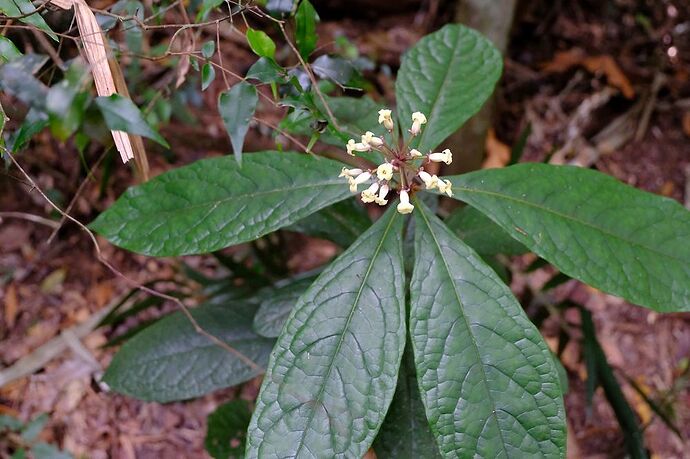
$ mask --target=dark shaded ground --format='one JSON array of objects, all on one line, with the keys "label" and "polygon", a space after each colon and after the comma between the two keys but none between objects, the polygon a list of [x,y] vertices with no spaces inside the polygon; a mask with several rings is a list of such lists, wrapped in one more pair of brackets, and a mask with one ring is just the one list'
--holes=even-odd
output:
[{"label": "dark shaded ground", "polygon": [[[521,2],[501,87],[495,124],[498,139],[511,146],[530,123],[531,129],[523,159],[540,161],[552,154],[557,162],[573,161],[592,166],[633,185],[687,202],[690,129],[683,131],[683,120],[690,118],[690,1],[620,1],[604,2],[579,0],[574,2]],[[44,411],[52,415],[44,437],[75,453],[95,458],[202,457],[206,415],[219,403],[238,395],[250,399],[256,394],[258,381],[191,402],[165,405],[143,403],[101,390],[94,382],[114,353],[100,348],[112,331],[105,329],[92,333],[82,341],[93,362],[68,350],[38,373],[0,389],[0,412],[27,418]],[[10,365],[71,325],[81,322],[130,288],[96,261],[90,243],[74,225],[67,225],[49,247],[44,244],[52,229],[26,221],[7,218],[0,223],[0,269],[15,276],[1,285],[4,308],[0,321],[0,366]],[[678,438],[626,383],[624,391],[645,426],[645,442],[656,458],[685,458],[690,430],[690,391],[678,376],[690,355],[690,316],[684,314],[659,315],[577,284],[567,284],[558,293],[578,300],[593,313],[601,343],[620,380],[633,379],[655,400],[670,391],[675,410],[674,419],[684,438]],[[557,331],[564,322],[574,333],[562,356],[571,386],[566,398],[571,435],[569,446],[571,457],[624,457],[623,443],[618,424],[599,389],[589,415],[584,396],[585,369],[581,360],[577,314],[567,313],[564,318],[551,317],[542,326],[548,342],[555,348]],[[438,25],[452,16],[446,3],[430,1],[422,9],[398,10],[376,20],[342,16],[339,10],[325,11],[320,29],[322,45],[329,47],[337,34],[347,34],[363,54],[396,70],[400,54],[425,32],[424,27]],[[83,179],[73,146],[60,146],[44,134],[19,159],[43,189],[62,196],[67,204]],[[220,83],[204,94],[204,107],[195,111],[201,122],[194,126],[176,123],[162,132],[174,147],[177,165],[230,150],[214,106]],[[113,248],[103,241],[106,257],[128,276],[141,282],[160,277],[179,278],[179,264],[173,260],[152,260]],[[75,204],[72,214],[82,221],[89,221],[132,182],[130,171],[118,164],[105,198],[99,196],[98,181],[88,182]],[[12,169],[0,181],[0,209],[50,216],[51,211]],[[290,248],[295,270],[332,257],[332,247],[298,238],[304,246]],[[538,286],[545,281],[545,272],[521,276],[526,260],[514,260],[516,292],[523,297],[529,286]],[[254,59],[242,45],[228,44],[225,63],[242,74]],[[393,100],[392,80],[382,71],[367,75],[375,84],[378,99]],[[251,131],[247,151],[271,147],[274,143],[264,130]],[[184,261],[212,274],[215,264],[205,257],[190,257]],[[153,147],[150,151],[154,174],[171,167]],[[604,56],[612,60],[624,80],[612,67],[592,65],[592,58]],[[620,117],[626,122],[619,127],[611,122]],[[271,106],[260,109],[269,118]],[[579,55],[560,53],[579,49]]]}]

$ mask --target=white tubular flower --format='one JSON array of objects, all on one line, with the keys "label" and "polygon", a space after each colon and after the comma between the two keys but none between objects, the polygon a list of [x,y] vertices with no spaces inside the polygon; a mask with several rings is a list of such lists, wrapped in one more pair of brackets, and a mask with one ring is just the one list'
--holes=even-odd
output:
[{"label": "white tubular flower", "polygon": [[363,173],[363,170],[358,168],[350,169],[343,167],[339,177],[354,177],[359,175]]},{"label": "white tubular flower", "polygon": [[376,201],[377,199],[376,192],[377,192],[379,188],[379,184],[377,183],[373,183],[370,187],[362,192],[361,195],[362,202],[366,203],[370,203]]},{"label": "white tubular flower", "polygon": [[362,143],[370,146],[375,148],[380,146],[383,145],[383,140],[379,137],[375,136],[372,132],[368,131],[365,133],[366,134],[361,136],[361,139]]},{"label": "white tubular flower", "polygon": [[420,112],[413,112],[412,117],[413,124],[409,131],[413,136],[417,136],[421,130],[421,125],[426,124],[427,120],[424,114]]},{"label": "white tubular flower", "polygon": [[394,126],[391,114],[392,114],[392,111],[388,109],[382,109],[377,113],[379,114],[378,123],[383,125],[388,131],[392,131]]},{"label": "white tubular flower", "polygon": [[414,158],[422,157],[423,156],[421,152],[420,152],[416,149],[411,149],[409,152],[411,157]]},{"label": "white tubular flower", "polygon": [[355,178],[351,177],[349,179],[350,191],[354,193],[357,192],[357,186],[368,181],[371,177],[371,173],[367,172],[364,172],[360,174]]},{"label": "white tubular flower", "polygon": [[426,189],[432,189],[438,186],[440,187],[439,178],[435,175],[431,175],[425,171],[421,170],[418,174],[420,178],[425,183]]},{"label": "white tubular flower", "polygon": [[414,210],[414,206],[410,203],[408,194],[407,190],[401,190],[400,193],[400,202],[397,206],[397,211],[401,214],[409,214]]},{"label": "white tubular flower", "polygon": [[453,193],[451,187],[452,189],[452,183],[448,180],[444,180],[440,179],[438,182],[438,188],[441,193],[444,193],[448,195],[446,196],[452,197]]},{"label": "white tubular flower", "polygon": [[350,139],[347,144],[346,146],[347,150],[347,153],[353,156],[354,156],[354,151],[363,151],[361,152],[370,151],[372,147],[368,144],[362,143],[356,143],[354,139]]},{"label": "white tubular flower", "polygon": [[377,204],[381,206],[386,205],[388,201],[385,199],[389,191],[389,187],[386,183],[380,187],[380,188],[378,196],[375,199],[376,204]]},{"label": "white tubular flower", "polygon": [[433,162],[443,162],[447,164],[451,164],[452,160],[452,154],[450,150],[446,149],[442,151],[444,152],[438,153],[431,153],[429,156],[429,160]]},{"label": "white tubular flower", "polygon": [[388,163],[384,163],[379,165],[376,171],[377,176],[379,180],[383,180],[390,181],[393,177],[393,168],[392,164]]}]

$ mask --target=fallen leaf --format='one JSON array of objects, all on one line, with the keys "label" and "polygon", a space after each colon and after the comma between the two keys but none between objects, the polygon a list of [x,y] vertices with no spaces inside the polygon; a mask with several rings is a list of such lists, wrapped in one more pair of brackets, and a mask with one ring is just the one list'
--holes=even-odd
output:
[{"label": "fallen leaf", "polygon": [[682,121],[683,131],[689,138],[690,136],[690,111],[688,111],[684,113],[683,119]]},{"label": "fallen leaf", "polygon": [[510,162],[511,150],[509,146],[497,139],[495,132],[492,127],[488,132],[485,145],[486,153],[486,157],[482,165],[482,169],[499,168],[505,167]]},{"label": "fallen leaf", "polygon": [[604,55],[588,56],[581,48],[574,48],[569,50],[556,53],[552,60],[541,67],[544,71],[550,73],[557,73],[564,72],[574,67],[579,66],[583,67],[593,74],[602,73],[606,76],[609,84],[614,87],[620,90],[624,97],[631,99],[635,97],[635,91],[631,83],[614,59],[609,55]]},{"label": "fallen leaf", "polygon": [[64,281],[66,276],[66,269],[60,268],[51,273],[43,279],[40,285],[40,289],[42,293],[49,294],[57,293]]},{"label": "fallen leaf", "polygon": [[18,301],[16,288],[14,283],[10,284],[5,293],[4,310],[5,322],[8,328],[13,328],[15,324],[18,313]]}]

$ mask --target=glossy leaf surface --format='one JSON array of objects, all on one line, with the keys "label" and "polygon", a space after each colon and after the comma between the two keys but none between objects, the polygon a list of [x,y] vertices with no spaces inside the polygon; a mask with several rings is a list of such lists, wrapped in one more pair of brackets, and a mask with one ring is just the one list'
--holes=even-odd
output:
[{"label": "glossy leaf surface", "polygon": [[238,162],[241,163],[244,140],[248,130],[250,122],[255,112],[258,101],[258,97],[255,85],[245,82],[239,82],[233,86],[230,90],[220,94],[218,102],[218,106],[220,114],[227,132],[230,137],[233,151]]},{"label": "glossy leaf surface", "polygon": [[97,106],[100,110],[109,129],[117,131],[122,131],[148,138],[169,149],[169,145],[161,135],[147,123],[137,106],[128,98],[116,94],[106,97],[97,97],[95,100]]},{"label": "glossy leaf surface", "polygon": [[404,55],[396,83],[396,95],[402,131],[406,134],[412,123],[411,116],[413,112],[419,111],[425,114],[428,121],[418,138],[411,143],[424,154],[437,146],[479,110],[492,93],[501,73],[502,67],[502,58],[499,52],[488,39],[477,32],[461,25],[450,24],[423,38]]},{"label": "glossy leaf surface", "polygon": [[246,155],[243,168],[230,156],[207,159],[165,173],[140,186],[129,189],[90,225],[114,244],[132,251],[157,256],[172,256],[197,253],[208,253],[228,246],[246,242],[293,223],[333,203],[351,196],[347,184],[337,177],[342,164],[330,160],[292,153],[259,152]]},{"label": "glossy leaf surface", "polygon": [[480,171],[452,178],[456,198],[467,202],[487,215],[513,237],[566,274],[607,292],[661,312],[690,311],[690,212],[675,201],[630,187],[607,175],[578,167],[537,164],[519,164],[508,168]]},{"label": "glossy leaf surface", "polygon": [[175,312],[140,332],[124,344],[106,371],[104,379],[113,390],[146,401],[166,402],[197,397],[215,390],[236,385],[255,377],[264,370],[274,340],[258,336],[251,329],[252,317],[257,307],[252,305],[235,302],[225,302],[220,297],[192,310],[192,314],[202,328],[225,342],[241,354],[244,358],[219,346],[195,330],[190,321],[180,312]]},{"label": "glossy leaf surface", "polygon": [[295,306],[272,354],[249,430],[247,457],[318,457],[359,458],[365,454],[381,424],[393,395],[405,340],[404,274],[402,267],[402,217],[391,209],[323,272]]},{"label": "glossy leaf surface", "polygon": [[410,286],[411,296],[410,328],[421,395],[432,430],[436,436],[441,454],[448,457],[561,457],[565,455],[565,415],[558,373],[549,350],[535,326],[531,323],[509,289],[477,254],[450,232],[440,220],[419,203],[415,211],[415,264]]}]

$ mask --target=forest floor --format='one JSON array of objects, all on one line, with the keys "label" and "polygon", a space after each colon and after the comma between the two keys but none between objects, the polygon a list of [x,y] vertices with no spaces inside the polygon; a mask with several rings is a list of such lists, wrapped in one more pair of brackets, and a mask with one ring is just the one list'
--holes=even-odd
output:
[{"label": "forest floor", "polygon": [[[522,160],[578,163],[610,174],[627,183],[690,205],[690,1],[623,1],[604,2],[579,0],[574,2],[544,1],[520,3],[497,99],[494,129],[486,150],[491,165],[505,164],[506,154],[530,126]],[[132,288],[98,261],[89,238],[74,224],[66,224],[48,244],[53,226],[6,217],[0,223],[0,344],[0,368],[11,366],[55,337],[65,347],[36,371],[0,388],[0,413],[27,419],[46,412],[51,418],[41,437],[77,455],[92,458],[141,458],[206,457],[203,447],[206,417],[219,404],[236,396],[252,400],[258,389],[259,380],[193,401],[167,404],[145,403],[109,391],[97,382],[116,350],[101,346],[121,330],[99,328],[76,340],[61,332],[86,321]],[[557,289],[556,295],[579,302],[592,312],[601,345],[644,429],[644,442],[655,458],[686,458],[690,439],[690,314],[658,314],[571,281]],[[393,101],[392,80],[380,65],[397,68],[401,53],[423,35],[451,18],[445,2],[431,1],[424,7],[368,19],[325,12],[318,30],[324,44],[343,33],[380,67],[366,76],[375,83],[377,100]],[[81,164],[72,145],[60,145],[45,132],[17,159],[42,189],[65,207],[74,199],[71,216],[88,223],[134,181],[129,169],[118,164],[103,195],[100,190],[102,168],[94,170],[94,179],[84,180]],[[586,375],[580,338],[574,330],[561,355],[570,383],[566,397],[570,457],[625,457],[624,440],[614,414],[600,388],[595,391],[591,405],[587,402]],[[203,104],[192,111],[198,122],[192,125],[176,121],[162,130],[176,152],[171,162],[154,148],[149,151],[153,174],[205,157],[228,153],[229,143],[215,109],[217,95],[223,88],[220,81],[203,94]],[[154,279],[181,279],[180,260],[154,259],[128,253],[99,240],[104,256],[126,276],[142,283]],[[0,181],[0,208],[4,212],[20,212],[55,218],[54,212],[13,167]],[[290,266],[298,272],[328,260],[337,250],[331,243],[299,237],[299,247],[290,249]],[[529,257],[511,259],[516,294],[522,299],[546,280],[546,272],[525,273]],[[576,330],[580,316],[572,309],[541,324],[548,343],[556,347],[563,324]],[[255,59],[244,45],[231,42],[223,52],[225,65],[242,75]],[[272,136],[257,128],[251,130],[245,150],[250,151],[274,147]],[[211,275],[220,269],[211,257],[184,257],[185,263]],[[675,432],[629,383],[633,381],[650,400],[655,400],[679,432]],[[263,107],[265,117],[273,108]]]}]

